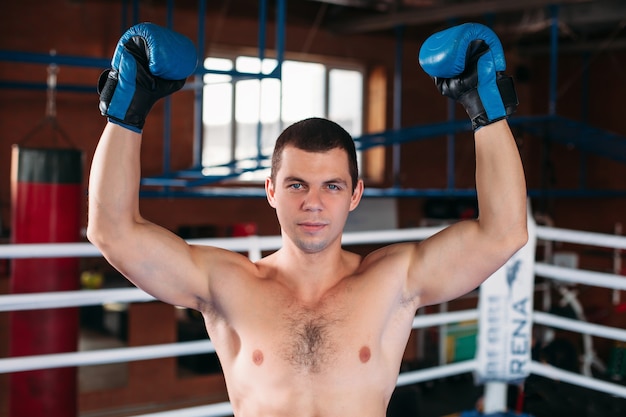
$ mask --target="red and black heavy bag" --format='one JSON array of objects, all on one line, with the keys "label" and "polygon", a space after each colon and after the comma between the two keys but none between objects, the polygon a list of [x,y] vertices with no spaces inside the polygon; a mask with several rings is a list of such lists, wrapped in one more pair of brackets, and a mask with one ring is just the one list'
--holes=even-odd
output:
[{"label": "red and black heavy bag", "polygon": [[[74,149],[37,149],[14,146],[12,157],[11,190],[12,221],[11,228],[12,244],[76,242],[80,240],[82,187],[82,152]],[[9,409],[11,417],[69,417],[77,415],[77,368],[56,368],[12,373],[10,381]],[[10,355],[15,357],[77,351],[79,321],[77,308],[60,308],[56,309],[17,311],[10,314]],[[70,291],[79,289],[79,259],[75,257],[43,258],[15,258],[11,264],[10,293],[34,293],[58,291]]]}]

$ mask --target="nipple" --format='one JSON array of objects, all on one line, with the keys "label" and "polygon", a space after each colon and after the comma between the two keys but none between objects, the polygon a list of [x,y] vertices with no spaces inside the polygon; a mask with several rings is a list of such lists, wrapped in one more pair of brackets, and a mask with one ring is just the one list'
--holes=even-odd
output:
[{"label": "nipple", "polygon": [[253,363],[258,366],[259,366],[262,364],[263,360],[264,359],[263,354],[260,350],[257,349],[253,351],[252,357]]},{"label": "nipple", "polygon": [[359,354],[359,358],[362,363],[364,363],[368,362],[371,357],[371,352],[369,348],[370,347],[364,346],[360,349]]}]

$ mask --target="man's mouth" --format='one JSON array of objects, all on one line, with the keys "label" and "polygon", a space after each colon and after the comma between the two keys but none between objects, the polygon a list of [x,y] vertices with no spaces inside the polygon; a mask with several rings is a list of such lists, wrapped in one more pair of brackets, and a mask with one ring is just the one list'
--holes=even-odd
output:
[{"label": "man's mouth", "polygon": [[326,223],[320,222],[300,222],[299,225],[301,229],[308,233],[314,233],[319,231],[326,227]]}]

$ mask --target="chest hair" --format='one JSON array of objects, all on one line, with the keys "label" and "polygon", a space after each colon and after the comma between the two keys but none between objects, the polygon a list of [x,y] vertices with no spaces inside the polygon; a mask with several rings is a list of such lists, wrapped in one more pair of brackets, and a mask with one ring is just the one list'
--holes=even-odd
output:
[{"label": "chest hair", "polygon": [[341,323],[337,314],[324,313],[301,310],[283,315],[286,325],[286,335],[281,350],[282,358],[297,370],[312,373],[320,373],[333,363],[338,351],[337,328]]}]

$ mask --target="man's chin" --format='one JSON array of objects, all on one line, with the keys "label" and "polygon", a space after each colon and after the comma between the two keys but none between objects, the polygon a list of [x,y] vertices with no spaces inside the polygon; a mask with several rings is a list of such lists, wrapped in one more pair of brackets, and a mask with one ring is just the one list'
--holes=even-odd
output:
[{"label": "man's chin", "polygon": [[309,254],[313,254],[318,253],[322,251],[327,248],[328,244],[326,241],[310,239],[304,240],[301,239],[296,242],[297,247],[303,252]]}]

